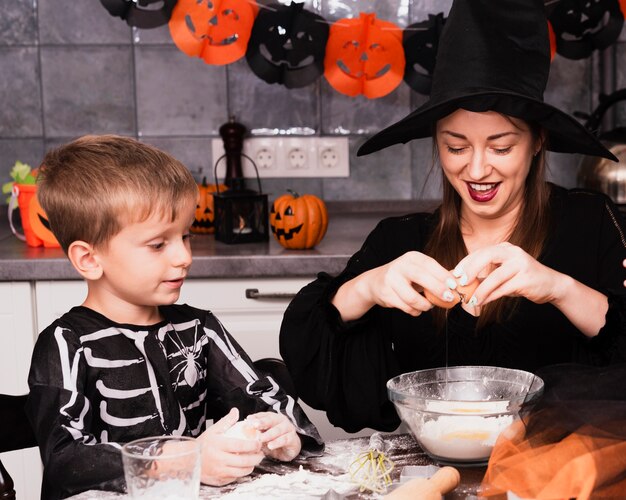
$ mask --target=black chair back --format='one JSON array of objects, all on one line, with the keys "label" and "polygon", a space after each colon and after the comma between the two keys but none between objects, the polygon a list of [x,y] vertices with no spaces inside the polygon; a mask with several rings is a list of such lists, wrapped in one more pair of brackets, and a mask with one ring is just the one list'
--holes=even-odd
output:
[{"label": "black chair back", "polygon": [[[28,448],[37,446],[37,442],[33,431],[25,413],[25,407],[27,395],[21,395],[17,396],[0,394],[0,453]],[[0,460],[0,500],[15,500],[15,493],[13,480]]]},{"label": "black chair back", "polygon": [[298,399],[296,389],[290,374],[283,360],[276,358],[263,358],[253,362],[255,368],[265,374],[272,376],[277,383],[284,389],[286,393],[293,397],[296,401]]}]

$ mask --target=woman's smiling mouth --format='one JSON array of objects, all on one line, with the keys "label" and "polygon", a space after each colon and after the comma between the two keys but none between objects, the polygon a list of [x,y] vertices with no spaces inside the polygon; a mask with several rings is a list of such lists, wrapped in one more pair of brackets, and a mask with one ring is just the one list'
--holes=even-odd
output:
[{"label": "woman's smiling mouth", "polygon": [[493,199],[497,193],[500,183],[479,183],[467,182],[468,192],[472,200],[479,202],[487,202]]}]

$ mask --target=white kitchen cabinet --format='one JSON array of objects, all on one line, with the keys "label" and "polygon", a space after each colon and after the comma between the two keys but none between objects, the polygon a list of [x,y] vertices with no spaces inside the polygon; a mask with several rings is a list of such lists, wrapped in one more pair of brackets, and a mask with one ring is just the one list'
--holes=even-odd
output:
[{"label": "white kitchen cabinet", "polygon": [[[35,323],[33,313],[34,308],[31,284],[27,282],[1,282],[0,287],[0,346],[0,393],[17,395],[28,393],[27,379],[31,356],[35,338]],[[37,447],[0,454],[0,459],[13,478],[17,495],[20,500],[38,500],[40,496],[42,469],[39,453]]]},{"label": "white kitchen cabinet", "polygon": [[[188,279],[182,287],[179,303],[186,303],[195,307],[211,310],[247,352],[253,360],[266,357],[279,357],[278,335],[284,311],[289,302],[291,296],[311,280],[306,278],[254,279]],[[35,287],[37,321],[36,325],[37,331],[41,331],[57,318],[74,306],[82,303],[86,295],[87,287],[83,281],[37,281]],[[286,293],[288,297],[277,299],[261,298],[268,293]],[[257,299],[246,298],[246,292],[255,288],[262,295]]]}]

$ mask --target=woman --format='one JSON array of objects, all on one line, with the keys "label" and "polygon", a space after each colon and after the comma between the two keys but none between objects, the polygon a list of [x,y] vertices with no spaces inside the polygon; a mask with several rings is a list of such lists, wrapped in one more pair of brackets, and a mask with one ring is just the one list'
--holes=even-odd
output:
[{"label": "woman", "polygon": [[[606,196],[580,190],[567,190],[545,182],[546,150],[614,157],[573,118],[542,101],[550,64],[547,28],[542,0],[508,0],[495,3],[487,0],[455,0],[441,37],[430,101],[399,122],[376,134],[358,152],[368,154],[395,143],[432,135],[436,156],[444,174],[442,204],[434,214],[423,213],[386,219],[377,226],[337,278],[322,274],[300,292],[287,309],[281,330],[281,353],[293,376],[300,397],[311,406],[326,410],[331,423],[353,432],[367,426],[386,431],[395,429],[400,421],[387,397],[385,381],[399,373],[444,365],[493,365],[531,370],[557,363],[607,364],[626,360],[626,341],[622,259],[626,256],[626,241],[618,212]],[[448,306],[461,299],[451,310],[432,305]]]}]

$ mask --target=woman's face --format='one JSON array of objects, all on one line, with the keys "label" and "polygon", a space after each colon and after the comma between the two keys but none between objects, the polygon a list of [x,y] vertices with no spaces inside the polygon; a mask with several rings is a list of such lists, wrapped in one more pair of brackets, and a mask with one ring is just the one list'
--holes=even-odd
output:
[{"label": "woman's face", "polygon": [[448,180],[461,197],[463,210],[484,218],[498,218],[516,211],[522,206],[525,181],[530,169],[534,154],[539,151],[541,144],[539,139],[534,137],[528,125],[523,121],[505,116],[493,111],[483,112],[474,112],[460,109],[437,122],[436,142],[443,172]]}]

